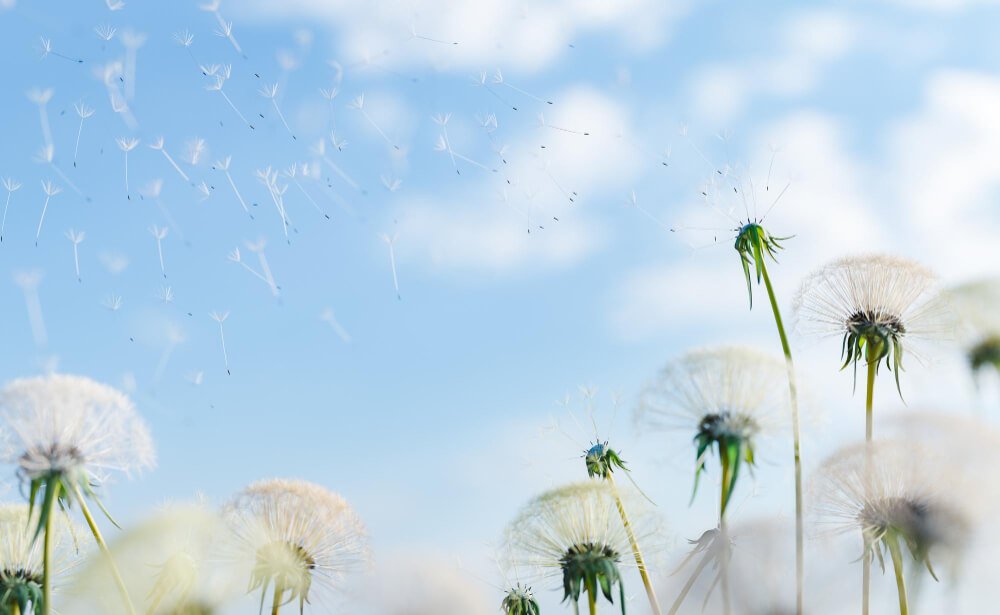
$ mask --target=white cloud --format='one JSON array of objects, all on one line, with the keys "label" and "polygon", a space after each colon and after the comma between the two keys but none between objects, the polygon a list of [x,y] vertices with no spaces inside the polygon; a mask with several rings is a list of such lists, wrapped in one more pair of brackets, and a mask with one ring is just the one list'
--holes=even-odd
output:
[{"label": "white cloud", "polygon": [[[442,197],[418,197],[404,201],[395,208],[400,238],[398,245],[403,258],[416,258],[431,269],[500,272],[528,269],[539,270],[575,265],[602,245],[607,237],[593,210],[599,195],[611,192],[624,193],[641,168],[637,152],[617,135],[631,133],[626,110],[592,89],[575,89],[557,95],[559,101],[545,118],[546,125],[516,134],[504,154],[508,163],[496,173],[484,173],[462,163],[466,174],[478,173],[483,179],[471,188]],[[460,151],[464,146],[459,130],[450,133],[452,147]]]},{"label": "white cloud", "polygon": [[[254,0],[239,6],[247,16],[270,20],[274,18],[307,19],[325,23],[335,31],[345,58],[351,62],[373,56],[379,62],[398,66],[431,64],[436,67],[465,70],[499,65],[529,71],[545,68],[570,51],[569,45],[590,33],[611,33],[618,36],[624,47],[646,49],[662,43],[676,21],[687,12],[687,1],[625,0],[607,3],[603,0],[478,0],[474,2],[435,0],[357,2],[352,0],[285,0],[281,2]],[[436,39],[445,43],[412,37],[414,31],[418,36]]]}]

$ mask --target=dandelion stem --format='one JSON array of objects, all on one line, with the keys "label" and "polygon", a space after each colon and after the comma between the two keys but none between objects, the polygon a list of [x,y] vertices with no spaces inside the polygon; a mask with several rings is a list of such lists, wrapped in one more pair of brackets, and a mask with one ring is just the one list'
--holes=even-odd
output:
[{"label": "dandelion stem", "polygon": [[274,589],[274,593],[272,602],[271,615],[279,615],[279,611],[282,603],[281,601],[282,595],[284,592],[280,585],[276,584]]},{"label": "dandelion stem", "polygon": [[52,614],[51,597],[51,590],[52,572],[51,568],[52,558],[52,544],[51,540],[54,516],[51,504],[58,501],[58,493],[62,483],[58,480],[51,480],[46,486],[46,498],[47,502],[44,506],[48,513],[45,524],[43,544],[43,586],[42,611],[43,615],[48,615]]},{"label": "dandelion stem", "polygon": [[[720,460],[722,468],[722,479],[720,499],[720,538],[724,541],[728,540],[726,527],[725,512],[730,496],[731,477],[730,450],[728,446],[720,446]],[[720,580],[723,605],[723,613],[727,615],[731,614],[731,598],[730,593],[727,554],[723,553],[719,562]]]},{"label": "dandelion stem", "polygon": [[597,602],[595,593],[597,588],[588,589],[588,595],[589,615],[597,615]]},{"label": "dandelion stem", "polygon": [[908,615],[907,597],[904,577],[903,572],[903,560],[898,538],[895,533],[891,532],[886,536],[886,540],[891,556],[894,569],[898,593],[900,615]]},{"label": "dandelion stem", "polygon": [[[867,365],[866,403],[866,443],[870,445],[873,433],[873,402],[874,386],[878,363],[878,348],[869,341],[866,343]],[[871,574],[871,562],[869,537],[863,536],[864,544],[862,598],[862,615],[868,615],[869,609]],[[870,465],[866,469],[866,474],[870,474],[871,470]]]},{"label": "dandelion stem", "polygon": [[11,603],[10,607],[10,611],[11,615],[21,615],[20,609],[18,603],[15,601]]},{"label": "dandelion stem", "polygon": [[668,615],[676,615],[685,599],[696,581],[702,572],[712,559],[713,555],[713,550],[709,548],[705,550],[705,554],[694,571],[685,584],[680,593],[672,605]]},{"label": "dandelion stem", "polygon": [[624,527],[632,548],[634,557],[649,600],[652,611],[654,615],[661,615],[661,611],[656,594],[650,580],[647,568],[638,543],[631,523],[625,511],[623,503],[612,476],[611,472],[608,472],[605,477],[611,486],[617,508],[621,517]]},{"label": "dandelion stem", "polygon": [[761,257],[760,261],[762,274],[785,358],[789,387],[789,395],[792,419],[794,465],[796,526],[795,531],[796,561],[796,615],[802,615],[804,598],[804,543],[803,520],[803,500],[800,432],[796,376],[790,346],[776,298],[767,269],[765,260]]},{"label": "dandelion stem", "polygon": [[74,484],[74,495],[79,504],[86,521],[99,547],[105,556],[116,585],[121,595],[127,611],[128,615],[137,615],[127,589],[116,564],[90,511],[79,485]]}]

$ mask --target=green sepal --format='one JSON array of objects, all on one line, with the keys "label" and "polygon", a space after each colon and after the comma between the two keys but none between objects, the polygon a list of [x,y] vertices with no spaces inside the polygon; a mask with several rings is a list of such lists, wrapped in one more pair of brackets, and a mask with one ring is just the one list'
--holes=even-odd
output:
[{"label": "green sepal", "polygon": [[777,262],[777,252],[783,249],[782,242],[792,238],[794,236],[776,237],[767,232],[757,221],[748,221],[747,224],[738,229],[734,247],[740,256],[741,264],[747,285],[749,301],[751,309],[753,305],[751,263],[754,268],[757,284],[761,283],[764,271],[764,262],[765,256],[770,257],[772,261]]}]

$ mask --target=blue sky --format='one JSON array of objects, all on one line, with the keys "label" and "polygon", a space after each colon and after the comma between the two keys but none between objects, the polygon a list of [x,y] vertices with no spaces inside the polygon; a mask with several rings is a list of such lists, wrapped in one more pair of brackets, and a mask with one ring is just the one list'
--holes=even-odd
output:
[{"label": "blue sky", "polygon": [[[100,2],[3,1],[0,69],[5,77],[0,174],[24,184],[12,194],[0,251],[4,347],[0,373],[5,379],[51,369],[83,374],[127,388],[152,426],[160,457],[156,471],[110,488],[109,505],[130,521],[161,503],[202,493],[218,502],[256,477],[291,476],[311,479],[343,493],[368,521],[379,556],[432,552],[490,576],[489,549],[519,505],[539,490],[581,475],[580,451],[594,435],[576,428],[569,413],[586,414],[579,386],[596,386],[599,424],[614,435],[681,540],[701,532],[711,502],[685,508],[690,481],[687,437],[635,438],[629,417],[640,389],[662,363],[690,346],[732,341],[777,349],[767,313],[748,311],[737,258],[727,244],[731,221],[711,213],[698,196],[715,169],[727,164],[774,190],[790,187],[770,217],[773,232],[794,235],[775,278],[787,305],[802,274],[829,259],[856,250],[890,250],[928,262],[950,282],[996,273],[1000,80],[993,3],[957,0],[897,3],[720,3],[486,2],[230,2],[219,8],[247,58],[220,36],[214,16],[190,2],[130,2],[113,11]],[[860,431],[861,412],[829,344],[796,340],[829,420],[806,465]],[[746,515],[789,512],[787,465],[780,449],[768,455]],[[280,215],[255,170],[307,164],[308,177],[280,177],[290,228],[287,242]],[[126,31],[146,35],[135,55],[133,97],[113,69],[110,89],[94,72],[118,60],[130,75]],[[18,274],[36,270],[46,339],[34,336]],[[34,160],[46,142],[31,89],[53,89],[47,109],[56,166]],[[932,406],[947,397],[913,366],[907,398]],[[277,290],[226,256],[239,246],[244,264],[267,277],[245,242],[261,240]],[[196,65],[232,65],[223,90],[255,129],[247,127]],[[258,89],[274,82],[294,140]],[[224,174],[211,165],[232,155],[230,174],[254,216],[245,215]],[[59,184],[35,246],[45,179]],[[940,365],[971,399],[958,360],[943,352]],[[433,115],[449,114],[447,139],[458,160],[434,148],[441,130]],[[227,375],[214,312],[230,312],[224,326],[231,375]],[[79,248],[81,282],[76,280],[69,228],[87,233]],[[128,157],[128,196],[119,136],[141,140]],[[97,111],[83,123],[75,168],[78,101]],[[150,225],[165,227],[163,277]],[[189,183],[150,145],[160,136]],[[135,124],[111,108],[113,95],[126,100]],[[187,146],[200,137],[207,149],[193,165]],[[397,297],[384,234],[394,238]],[[172,36],[185,29],[195,36],[189,54]],[[118,30],[106,43],[93,30],[106,24]],[[478,123],[492,113],[497,123],[491,134]],[[51,39],[52,52],[44,58],[39,39]],[[333,171],[330,162],[348,174],[358,190]],[[349,104],[364,93],[364,114]],[[338,88],[330,104],[318,90]]]}]

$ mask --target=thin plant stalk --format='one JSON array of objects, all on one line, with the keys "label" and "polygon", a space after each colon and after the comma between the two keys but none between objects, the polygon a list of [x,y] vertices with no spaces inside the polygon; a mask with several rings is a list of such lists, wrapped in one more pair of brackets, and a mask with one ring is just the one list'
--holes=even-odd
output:
[{"label": "thin plant stalk", "polygon": [[888,548],[890,552],[895,574],[898,593],[900,615],[908,615],[907,596],[903,571],[903,560],[898,538],[894,533],[888,533],[887,538]]},{"label": "thin plant stalk", "polygon": [[[867,345],[867,371],[866,394],[866,443],[870,445],[873,435],[873,400],[875,379],[877,371],[877,348],[869,341]],[[863,577],[862,590],[862,615],[869,615],[869,607],[871,576],[871,558],[869,554],[870,545],[868,537],[864,537]]]},{"label": "thin plant stalk", "polygon": [[125,584],[115,563],[111,553],[90,511],[79,485],[74,484],[74,495],[79,504],[86,521],[99,547],[106,558],[116,585],[120,593],[129,615],[137,615]]},{"label": "thin plant stalk", "polygon": [[44,531],[43,546],[43,615],[50,615],[52,611],[51,591],[52,575],[51,565],[52,559],[52,544],[51,539],[54,517],[51,504],[58,501],[58,495],[61,485],[61,481],[53,481],[46,487],[46,499],[50,501],[45,505],[49,513],[46,519]]},{"label": "thin plant stalk", "polygon": [[672,605],[668,615],[676,615],[681,606],[694,584],[708,564],[711,562],[713,555],[713,550],[710,548],[705,551],[704,556],[685,584],[680,593]]},{"label": "thin plant stalk", "polygon": [[596,588],[592,588],[592,590],[588,590],[589,615],[597,615],[597,609]]},{"label": "thin plant stalk", "polygon": [[661,609],[649,576],[648,571],[633,529],[632,525],[624,507],[623,503],[612,476],[612,472],[608,472],[606,478],[611,486],[617,508],[620,515],[629,540],[640,575],[643,582],[652,611],[654,615],[661,615]]},{"label": "thin plant stalk", "polygon": [[[728,540],[725,515],[726,505],[730,497],[729,488],[731,482],[729,458],[729,447],[720,446],[720,459],[722,467],[722,480],[720,498],[720,536],[724,542]],[[731,601],[728,570],[728,554],[723,552],[719,562],[720,580],[724,615],[731,615]]]},{"label": "thin plant stalk", "polygon": [[11,615],[21,615],[20,609],[18,604],[16,601],[11,603],[10,607],[10,611]]},{"label": "thin plant stalk", "polygon": [[280,608],[282,603],[281,601],[282,595],[284,591],[280,585],[276,584],[274,588],[274,593],[272,602],[271,615],[279,615]]},{"label": "thin plant stalk", "polygon": [[789,394],[792,422],[793,440],[795,504],[796,525],[795,530],[796,562],[796,614],[802,615],[804,606],[804,545],[803,500],[800,427],[796,378],[792,354],[775,294],[767,269],[765,259],[761,256],[760,260],[762,276],[768,296],[784,354],[789,385]]}]

